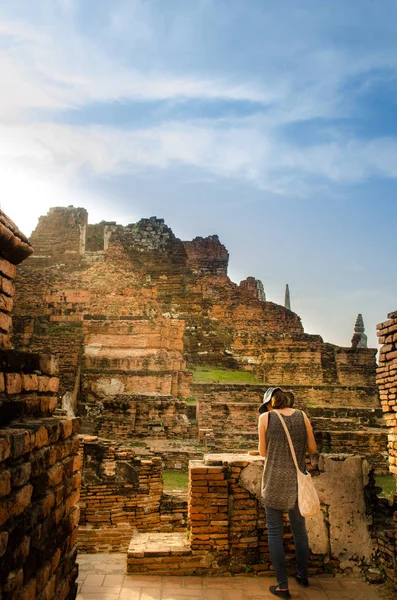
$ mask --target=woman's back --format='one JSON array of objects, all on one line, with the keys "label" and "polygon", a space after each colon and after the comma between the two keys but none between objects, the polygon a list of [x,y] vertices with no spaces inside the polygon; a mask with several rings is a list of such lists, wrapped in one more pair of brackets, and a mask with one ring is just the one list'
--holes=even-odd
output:
[{"label": "woman's back", "polygon": [[[262,493],[263,505],[285,511],[294,508],[297,500],[297,479],[295,467],[286,435],[279,416],[271,411],[268,415],[268,424],[266,432],[266,466],[263,479]],[[286,424],[294,445],[297,461],[301,470],[305,471],[305,462],[307,443],[307,433],[302,411],[287,409],[288,415],[279,414]]]}]

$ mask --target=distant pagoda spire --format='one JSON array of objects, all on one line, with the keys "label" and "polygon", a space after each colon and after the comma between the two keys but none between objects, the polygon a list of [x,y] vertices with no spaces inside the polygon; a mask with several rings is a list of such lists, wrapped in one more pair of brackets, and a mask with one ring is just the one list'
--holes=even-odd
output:
[{"label": "distant pagoda spire", "polygon": [[367,348],[367,337],[365,333],[365,329],[362,314],[358,314],[355,324],[353,336],[351,342],[351,348]]},{"label": "distant pagoda spire", "polygon": [[286,283],[285,294],[284,307],[288,309],[289,310],[291,310],[290,295],[289,289],[289,285],[287,284]]}]

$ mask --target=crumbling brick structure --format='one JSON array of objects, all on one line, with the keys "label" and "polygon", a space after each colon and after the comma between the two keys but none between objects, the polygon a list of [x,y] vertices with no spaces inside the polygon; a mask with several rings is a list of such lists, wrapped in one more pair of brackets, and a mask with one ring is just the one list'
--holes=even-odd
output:
[{"label": "crumbling brick structure", "polygon": [[[377,383],[379,387],[381,404],[388,430],[389,470],[397,480],[397,311],[387,314],[388,320],[377,325],[379,341],[382,345],[379,355],[379,365],[377,371]],[[384,507],[383,513],[387,513],[387,522],[382,521],[382,527],[378,528],[379,560],[389,579],[397,585],[397,494],[395,494],[393,506]]]},{"label": "crumbling brick structure", "polygon": [[[16,287],[17,300],[13,339],[15,346],[24,351],[50,352],[59,358],[59,391],[63,407],[69,415],[78,414],[82,417],[82,433],[132,447],[145,459],[160,457],[165,465],[180,463],[186,469],[189,460],[209,449],[215,451],[255,449],[257,408],[265,386],[273,384],[287,386],[295,392],[297,406],[306,409],[318,423],[318,439],[322,452],[349,452],[357,447],[380,472],[385,469],[386,432],[379,414],[379,400],[375,382],[375,350],[362,347],[342,348],[324,342],[320,336],[305,334],[299,316],[287,308],[267,301],[257,280],[249,278],[239,287],[227,276],[228,252],[216,236],[185,241],[179,240],[161,218],[152,217],[124,227],[113,222],[88,225],[85,208],[54,208],[42,219],[31,237],[36,251],[19,269]],[[220,384],[192,384],[189,368],[202,365],[237,369],[254,373],[260,386],[224,386]],[[97,497],[87,493],[84,501],[86,516],[96,504]],[[93,545],[86,536],[84,546]],[[168,454],[165,442],[173,447]]]},{"label": "crumbling brick structure", "polygon": [[80,482],[78,447],[78,419],[69,419],[55,414],[59,381],[57,374],[57,361],[50,355],[32,354],[11,349],[10,336],[12,326],[11,311],[13,301],[16,266],[31,254],[32,249],[25,237],[4,213],[0,212],[0,407],[0,595],[3,600],[21,600],[39,598],[51,600],[71,600],[76,597],[77,585],[76,544],[79,515],[78,503]]},{"label": "crumbling brick structure", "polygon": [[[138,533],[133,536],[127,553],[127,571],[131,573],[172,574],[194,574],[251,573],[274,576],[271,564],[267,536],[265,512],[260,500],[260,487],[263,459],[246,455],[209,454],[201,461],[191,461],[189,471],[189,539],[184,534]],[[318,462],[308,466],[313,473],[322,508],[320,515],[307,520],[311,551],[310,574],[323,573],[325,568],[336,573],[348,573],[364,571],[372,564],[373,546],[368,524],[364,487],[368,482],[368,465],[358,456],[336,455],[323,455]],[[295,571],[292,535],[286,523],[284,540],[291,572]]]},{"label": "crumbling brick structure", "polygon": [[78,543],[80,552],[126,552],[131,538],[135,531],[180,531],[186,529],[187,498],[182,497],[176,498],[163,493],[162,470],[161,458],[152,456],[145,457],[137,455],[137,449],[109,440],[101,439],[95,436],[81,436],[81,454],[83,458],[83,474],[80,505],[81,513]]}]

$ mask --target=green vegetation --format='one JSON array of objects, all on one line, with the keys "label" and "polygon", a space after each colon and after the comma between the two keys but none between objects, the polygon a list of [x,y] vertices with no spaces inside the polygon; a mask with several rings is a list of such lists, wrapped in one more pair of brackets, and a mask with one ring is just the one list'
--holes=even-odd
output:
[{"label": "green vegetation", "polygon": [[186,490],[187,492],[188,486],[188,473],[184,472],[164,471],[163,474],[163,487],[164,491],[181,490]]},{"label": "green vegetation", "polygon": [[391,475],[377,475],[376,478],[376,485],[382,488],[382,492],[378,496],[383,497],[393,500],[393,494],[397,494],[397,480]]},{"label": "green vegetation", "polygon": [[196,404],[196,400],[195,397],[191,396],[190,396],[186,398],[185,401],[188,404]]},{"label": "green vegetation", "polygon": [[196,367],[192,370],[193,374],[193,382],[202,383],[209,383],[213,382],[226,383],[259,383],[251,372],[240,371],[236,370],[217,369],[213,369],[210,367]]}]

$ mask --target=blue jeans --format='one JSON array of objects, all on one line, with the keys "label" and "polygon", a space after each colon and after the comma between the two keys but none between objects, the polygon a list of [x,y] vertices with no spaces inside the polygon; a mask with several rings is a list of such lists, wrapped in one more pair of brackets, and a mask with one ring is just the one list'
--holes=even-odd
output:
[{"label": "blue jeans", "polygon": [[[268,532],[268,540],[270,553],[272,564],[275,570],[278,585],[280,589],[288,589],[288,583],[287,568],[283,540],[283,511],[267,507],[265,507]],[[288,511],[289,520],[294,540],[298,570],[298,575],[304,578],[308,577],[309,548],[305,520],[300,513],[297,504],[293,509]]]}]

